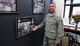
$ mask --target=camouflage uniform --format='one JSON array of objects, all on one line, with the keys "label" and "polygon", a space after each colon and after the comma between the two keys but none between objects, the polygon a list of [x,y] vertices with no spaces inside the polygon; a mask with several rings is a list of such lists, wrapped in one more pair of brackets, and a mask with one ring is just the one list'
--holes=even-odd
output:
[{"label": "camouflage uniform", "polygon": [[61,40],[61,39],[64,35],[64,28],[62,20],[58,15],[57,17],[55,13],[52,14],[51,13],[47,14],[47,15],[44,20],[39,26],[38,24],[38,28],[40,28],[44,26],[45,24],[45,31],[44,35],[43,46],[58,46],[54,43],[57,41]]}]

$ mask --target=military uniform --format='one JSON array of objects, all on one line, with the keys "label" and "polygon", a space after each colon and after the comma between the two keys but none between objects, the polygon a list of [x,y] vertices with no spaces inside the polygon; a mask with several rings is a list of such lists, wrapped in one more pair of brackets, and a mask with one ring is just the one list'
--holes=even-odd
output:
[{"label": "military uniform", "polygon": [[64,35],[64,28],[63,23],[61,18],[54,13],[53,14],[49,13],[50,14],[47,14],[43,22],[39,25],[38,24],[38,28],[40,28],[45,25],[45,31],[44,35],[43,46],[57,46],[56,43],[56,41],[62,40],[61,39]]}]

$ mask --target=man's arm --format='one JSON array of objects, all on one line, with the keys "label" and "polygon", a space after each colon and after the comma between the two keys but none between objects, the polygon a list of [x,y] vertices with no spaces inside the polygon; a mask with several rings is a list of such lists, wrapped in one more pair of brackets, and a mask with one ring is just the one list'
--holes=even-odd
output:
[{"label": "man's arm", "polygon": [[60,18],[58,22],[57,28],[58,26],[57,33],[57,37],[56,42],[60,42],[64,35],[64,27],[62,19]]},{"label": "man's arm", "polygon": [[45,19],[44,19],[41,24],[36,27],[40,28],[45,26]]},{"label": "man's arm", "polygon": [[44,19],[41,24],[37,26],[33,26],[32,30],[34,31],[40,28],[45,26],[45,19]]}]

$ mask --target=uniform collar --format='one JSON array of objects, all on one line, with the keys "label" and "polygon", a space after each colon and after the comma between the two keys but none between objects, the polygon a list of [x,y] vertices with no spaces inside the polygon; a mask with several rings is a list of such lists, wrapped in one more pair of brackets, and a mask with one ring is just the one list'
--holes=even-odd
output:
[{"label": "uniform collar", "polygon": [[56,13],[52,13],[54,14],[49,13],[52,15],[49,16],[51,17],[56,16]]}]

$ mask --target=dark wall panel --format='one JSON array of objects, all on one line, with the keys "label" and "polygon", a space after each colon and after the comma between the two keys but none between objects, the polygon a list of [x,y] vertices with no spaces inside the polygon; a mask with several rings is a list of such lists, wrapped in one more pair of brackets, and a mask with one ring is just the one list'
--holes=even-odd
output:
[{"label": "dark wall panel", "polygon": [[[45,15],[33,15],[32,12],[32,0],[18,0],[19,6],[19,14],[1,14],[0,17],[0,46],[40,46],[42,43],[44,32],[44,28],[39,29],[35,32],[34,32],[29,35],[27,35],[19,39],[16,39],[15,33],[16,34],[15,30],[16,32],[15,27],[15,18],[20,17],[26,17],[31,16],[35,18],[35,25],[37,25],[41,23]],[[45,12],[46,11],[47,8],[45,8]],[[47,6],[46,3],[45,6]],[[45,0],[45,2],[46,2],[46,1]],[[46,14],[47,13],[45,13],[45,14]]]}]

